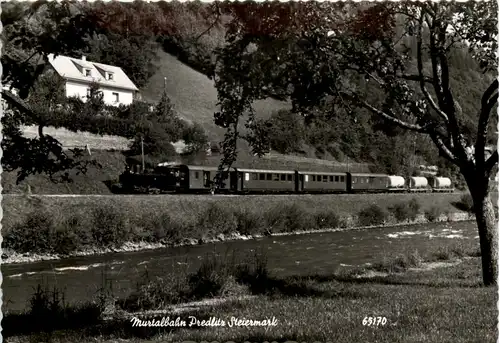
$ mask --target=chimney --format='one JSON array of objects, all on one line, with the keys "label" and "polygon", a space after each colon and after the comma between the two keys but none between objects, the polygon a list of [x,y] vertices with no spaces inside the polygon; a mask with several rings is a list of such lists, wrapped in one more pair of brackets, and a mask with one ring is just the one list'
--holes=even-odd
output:
[{"label": "chimney", "polygon": [[84,61],[86,61],[86,56],[82,56],[81,60]]}]

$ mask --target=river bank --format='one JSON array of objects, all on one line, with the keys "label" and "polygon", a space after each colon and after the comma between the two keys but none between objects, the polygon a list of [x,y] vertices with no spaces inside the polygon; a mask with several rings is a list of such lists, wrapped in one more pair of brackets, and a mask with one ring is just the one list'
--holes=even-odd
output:
[{"label": "river bank", "polygon": [[[1,249],[1,263],[5,265],[10,264],[33,263],[35,262],[57,260],[74,257],[101,255],[112,253],[134,252],[186,246],[191,246],[200,245],[218,242],[225,242],[257,239],[266,236],[283,236],[304,235],[318,233],[323,233],[360,230],[413,225],[428,223],[430,222],[424,214],[419,214],[415,220],[408,220],[404,222],[396,222],[394,218],[390,218],[387,222],[381,225],[356,226],[358,219],[353,216],[342,218],[346,227],[338,228],[326,228],[310,230],[299,230],[291,232],[269,232],[265,235],[260,234],[244,235],[239,233],[223,234],[222,233],[213,238],[205,238],[201,239],[189,238],[183,238],[181,242],[177,244],[159,243],[154,243],[142,241],[136,242],[126,242],[118,248],[110,247],[106,248],[98,247],[93,247],[65,254],[18,253],[10,249]],[[449,222],[468,221],[473,219],[469,214],[461,212],[442,214],[432,222]]]}]

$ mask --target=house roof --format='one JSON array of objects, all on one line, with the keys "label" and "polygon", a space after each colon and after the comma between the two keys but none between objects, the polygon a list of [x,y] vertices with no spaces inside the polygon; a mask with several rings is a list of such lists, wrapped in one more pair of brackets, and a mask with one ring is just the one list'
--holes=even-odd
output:
[{"label": "house roof", "polygon": [[[114,66],[88,61],[84,59],[78,59],[61,55],[55,56],[55,59],[52,54],[49,57],[49,61],[51,65],[61,77],[70,80],[79,81],[87,83],[95,82],[102,86],[106,86],[137,91],[139,90],[135,85],[128,77],[121,68]],[[105,79],[104,72],[113,73],[113,79],[109,80]],[[90,69],[91,71],[91,76],[85,76],[83,68]]]}]

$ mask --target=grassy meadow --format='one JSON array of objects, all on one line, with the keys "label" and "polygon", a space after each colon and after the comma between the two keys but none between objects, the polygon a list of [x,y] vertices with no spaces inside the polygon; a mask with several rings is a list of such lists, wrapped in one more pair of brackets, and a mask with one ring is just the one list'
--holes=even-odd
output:
[{"label": "grassy meadow", "polygon": [[[172,275],[151,280],[147,278],[126,298],[112,300],[114,307],[111,311],[101,296],[88,303],[73,307],[66,307],[50,293],[39,289],[33,296],[31,309],[25,313],[7,315],[3,320],[3,335],[10,342],[50,341],[55,342],[152,342],[209,341],[258,342],[271,341],[326,342],[452,342],[456,343],[475,342],[489,343],[496,341],[497,296],[496,287],[482,287],[477,242],[450,242],[446,247],[439,243],[429,251],[411,251],[404,255],[392,256],[370,266],[336,270],[330,274],[301,276],[275,277],[267,269],[265,255],[249,255],[245,264],[230,258],[208,257],[196,272],[188,274],[180,270]],[[199,320],[219,319],[229,323],[232,318],[258,320],[276,317],[277,326],[247,326],[133,327],[131,321],[133,317],[149,320],[160,320],[162,316],[190,322],[190,315]],[[387,321],[382,325],[362,325],[365,317],[383,317]],[[29,327],[15,325],[30,320],[37,324]],[[59,318],[57,322],[46,318]]]}]

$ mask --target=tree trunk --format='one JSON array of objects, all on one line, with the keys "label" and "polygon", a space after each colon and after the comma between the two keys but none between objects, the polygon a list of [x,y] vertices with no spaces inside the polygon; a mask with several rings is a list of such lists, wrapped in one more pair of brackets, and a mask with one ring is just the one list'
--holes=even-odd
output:
[{"label": "tree trunk", "polygon": [[485,286],[496,285],[497,281],[498,263],[498,232],[497,223],[492,202],[487,191],[479,192],[477,191],[473,193],[474,207],[480,240],[481,256],[482,260],[483,280]]}]

